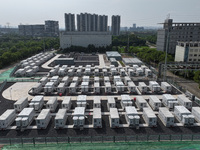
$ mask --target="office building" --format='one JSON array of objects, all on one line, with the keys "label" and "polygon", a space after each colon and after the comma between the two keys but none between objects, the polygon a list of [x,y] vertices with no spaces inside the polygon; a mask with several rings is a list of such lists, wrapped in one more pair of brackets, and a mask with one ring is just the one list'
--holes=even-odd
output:
[{"label": "office building", "polygon": [[75,15],[70,13],[66,14],[68,13],[65,13],[65,31],[70,32],[68,31],[72,32],[70,31],[75,31]]},{"label": "office building", "polygon": [[99,15],[98,18],[98,31],[103,32],[109,31],[108,30],[108,16],[103,15]]},{"label": "office building", "polygon": [[175,61],[180,62],[200,62],[200,42],[178,42],[177,47],[176,45],[175,57]]},{"label": "office building", "polygon": [[60,47],[63,49],[68,48],[72,46],[77,46],[88,47],[88,45],[94,45],[96,47],[103,47],[110,46],[112,41],[112,36],[108,33],[110,32],[61,32],[60,35]]},{"label": "office building", "polygon": [[173,23],[173,20],[171,19],[166,19],[164,23],[162,23],[163,25],[163,29],[158,30],[157,35],[157,42],[156,47],[157,45],[157,50],[162,51],[166,51],[166,48],[167,38],[169,34],[169,43],[167,52],[170,54],[175,54],[175,51],[178,40],[179,41],[187,42],[188,41],[200,41],[200,23]]},{"label": "office building", "polygon": [[48,36],[58,36],[59,34],[59,25],[58,21],[48,20],[46,21],[45,22],[45,35]]},{"label": "office building", "polygon": [[25,36],[34,36],[32,37],[44,36],[45,30],[45,25],[20,25],[18,26],[19,32],[19,34]]},{"label": "office building", "polygon": [[119,35],[120,33],[120,16],[116,15],[118,16],[114,16],[113,14],[112,19],[112,30],[111,28],[112,35]]}]

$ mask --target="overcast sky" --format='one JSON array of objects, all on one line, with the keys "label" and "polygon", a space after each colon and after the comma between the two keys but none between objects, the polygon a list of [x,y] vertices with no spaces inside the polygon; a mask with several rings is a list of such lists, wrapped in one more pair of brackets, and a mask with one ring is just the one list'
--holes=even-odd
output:
[{"label": "overcast sky", "polygon": [[112,15],[121,15],[121,26],[126,26],[130,27],[134,22],[139,26],[158,26],[157,22],[158,23],[163,22],[166,18],[170,12],[170,18],[174,19],[174,22],[200,22],[200,0],[0,0],[0,6],[1,4],[0,13],[0,24],[3,28],[8,22],[12,27],[15,26],[16,27],[20,24],[44,24],[44,20],[54,20],[59,21],[60,28],[64,28],[64,13],[70,13],[77,14],[86,12],[91,13],[95,13],[101,15],[108,15],[108,25],[110,25]]}]

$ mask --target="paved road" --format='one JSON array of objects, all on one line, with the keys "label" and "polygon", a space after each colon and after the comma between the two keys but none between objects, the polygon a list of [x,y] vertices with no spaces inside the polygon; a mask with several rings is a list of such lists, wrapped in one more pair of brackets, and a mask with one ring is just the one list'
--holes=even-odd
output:
[{"label": "paved road", "polygon": [[57,55],[42,65],[41,67],[47,69],[52,69],[54,67],[51,67],[47,66],[51,63],[60,56],[61,56],[61,54],[57,54]]},{"label": "paved road", "polygon": [[103,54],[99,54],[99,67],[105,67],[105,64]]}]

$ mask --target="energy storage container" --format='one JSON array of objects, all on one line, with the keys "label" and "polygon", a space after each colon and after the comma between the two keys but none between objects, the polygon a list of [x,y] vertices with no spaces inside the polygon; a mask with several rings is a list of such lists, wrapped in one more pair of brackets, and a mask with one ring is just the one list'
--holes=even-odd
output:
[{"label": "energy storage container", "polygon": [[143,117],[145,121],[149,127],[153,127],[157,126],[157,118],[155,114],[150,107],[145,107],[147,108],[143,108]]},{"label": "energy storage container", "polygon": [[108,73],[107,68],[103,68],[102,71],[103,72],[103,76],[108,76]]},{"label": "energy storage container", "polygon": [[156,97],[158,96],[149,96],[149,103],[153,110],[159,110],[159,107],[161,107],[161,101]]},{"label": "energy storage container", "polygon": [[32,68],[30,66],[26,66],[25,68],[24,66],[25,71],[29,70],[30,69]]},{"label": "energy storage container", "polygon": [[130,96],[128,95],[121,95],[121,105],[123,109],[127,106],[132,106],[132,102]]},{"label": "energy storage container", "polygon": [[94,83],[97,82],[99,83],[100,79],[99,81],[99,77],[94,77]]},{"label": "energy storage container", "polygon": [[110,108],[110,113],[109,120],[111,129],[112,128],[118,128],[119,126],[119,118],[120,120],[119,115],[117,108]]},{"label": "energy storage container", "polygon": [[94,96],[93,99],[93,108],[101,108],[101,100],[100,96]]},{"label": "energy storage container", "polygon": [[34,75],[34,73],[33,69],[30,69],[26,71],[25,74],[26,77],[30,77]]},{"label": "energy storage container", "polygon": [[192,115],[194,116],[198,123],[199,121],[200,123],[200,107],[192,107]]},{"label": "energy storage container", "polygon": [[126,114],[125,115],[126,120],[129,126],[130,127],[134,127],[139,128],[139,122],[140,118],[136,109],[134,106],[126,106],[125,109]]},{"label": "energy storage container", "polygon": [[56,109],[58,105],[57,97],[50,97],[46,104],[46,109],[50,109],[51,112],[55,112]]},{"label": "energy storage container", "polygon": [[76,74],[77,76],[81,77],[82,75],[82,70],[81,69],[77,69]]},{"label": "energy storage container", "polygon": [[36,119],[37,130],[38,129],[46,129],[51,119],[50,110],[51,109],[43,109],[40,113]]},{"label": "energy storage container", "polygon": [[159,110],[158,116],[162,122],[166,127],[169,127],[174,126],[174,115],[165,107],[160,107]]},{"label": "energy storage container", "polygon": [[128,69],[128,75],[131,77],[135,76],[136,74],[133,69],[129,68],[131,69]]},{"label": "energy storage container", "polygon": [[146,93],[147,91],[147,85],[143,82],[139,82],[138,86],[138,90],[139,89],[141,93]]},{"label": "energy storage container", "polygon": [[89,89],[89,82],[82,82],[81,85],[81,92],[84,93],[88,93]]},{"label": "energy storage container", "polygon": [[178,101],[170,94],[163,94],[162,99],[162,103],[167,107],[170,109],[172,109],[176,106],[178,105]]},{"label": "energy storage container", "polygon": [[33,108],[24,108],[17,116],[16,120],[15,118],[17,128],[24,128],[28,126],[32,121],[34,119],[35,113]]},{"label": "energy storage container", "polygon": [[124,86],[123,82],[116,82],[117,93],[118,92],[124,92]]},{"label": "energy storage container", "polygon": [[111,93],[111,86],[110,82],[105,82],[105,93]]},{"label": "energy storage container", "polygon": [[24,108],[28,106],[28,97],[24,97],[19,99],[14,103],[14,108],[16,112],[21,112]]},{"label": "energy storage container", "polygon": [[34,66],[33,68],[33,72],[38,72],[39,71],[39,67],[38,66]]},{"label": "energy storage container", "polygon": [[60,93],[64,94],[66,89],[65,84],[66,83],[60,83],[57,88],[57,92]]},{"label": "energy storage container", "polygon": [[117,68],[113,68],[109,69],[111,70],[111,75],[113,76],[118,74],[117,70],[115,69]]},{"label": "energy storage container", "polygon": [[67,97],[69,96],[65,97],[64,98],[61,105],[63,107],[61,108],[66,108],[67,110],[67,111],[71,109],[71,97]]},{"label": "energy storage container", "polygon": [[85,71],[85,75],[91,75],[91,68],[86,68]]},{"label": "energy storage container", "polygon": [[96,128],[102,128],[102,121],[101,108],[93,108],[93,127]]},{"label": "energy storage container", "polygon": [[121,77],[119,76],[115,76],[113,77],[114,83],[119,82],[121,82]]},{"label": "energy storage container", "polygon": [[35,111],[38,111],[43,107],[44,103],[44,97],[42,96],[35,96],[31,101],[29,105],[32,109],[33,107]]},{"label": "energy storage container", "polygon": [[74,111],[73,118],[73,120],[74,128],[78,128],[83,129],[85,122],[85,107],[76,107]]},{"label": "energy storage container", "polygon": [[18,69],[15,73],[16,78],[17,77],[21,77],[24,76],[26,72],[25,69]]},{"label": "energy storage container", "polygon": [[147,103],[145,99],[141,96],[137,96],[136,99],[136,106],[140,109],[138,110],[143,110],[146,106],[147,108]]},{"label": "energy storage container", "polygon": [[152,71],[149,69],[145,69],[145,76],[147,77],[151,77],[152,75]]},{"label": "energy storage container", "polygon": [[32,88],[32,93],[33,95],[38,94],[41,92],[42,88],[42,84],[40,83],[36,83]]},{"label": "energy storage container", "polygon": [[100,86],[99,82],[95,82],[94,85],[94,93],[96,93],[96,94],[100,93]]},{"label": "energy storage container", "polygon": [[67,75],[71,77],[74,76],[74,70],[73,69],[69,69],[67,73]]},{"label": "energy storage container", "polygon": [[130,93],[135,93],[136,91],[136,85],[131,81],[132,82],[128,82],[128,89]]},{"label": "energy storage container", "polygon": [[192,101],[188,99],[185,95],[178,95],[177,98],[178,103],[190,110],[192,109]]},{"label": "energy storage container", "polygon": [[77,86],[78,82],[78,77],[73,77],[72,82],[72,83],[76,83]]},{"label": "energy storage container", "polygon": [[47,94],[52,94],[54,91],[55,87],[54,82],[47,82],[45,85],[44,89],[44,93]]},{"label": "energy storage container", "polygon": [[141,69],[142,69],[144,73],[147,68],[148,70],[148,67],[144,65],[141,65]]},{"label": "energy storage container", "polygon": [[182,123],[184,124],[182,125],[188,125],[190,126],[194,124],[194,117],[188,109],[183,106],[175,106],[174,109],[174,114],[178,120]]},{"label": "energy storage container", "polygon": [[56,114],[54,122],[55,122],[55,127],[56,129],[63,128],[64,128],[65,125],[67,120],[67,114],[66,116],[67,109],[59,109],[59,110]]},{"label": "energy storage container", "polygon": [[14,109],[7,109],[0,117],[0,129],[5,129],[14,122],[15,118],[16,118],[16,114]]},{"label": "energy storage container", "polygon": [[69,87],[69,93],[71,94],[75,94],[76,92],[76,83],[71,83]]},{"label": "energy storage container", "polygon": [[166,93],[171,92],[172,88],[172,86],[166,82],[161,82],[161,89],[166,92]]},{"label": "energy storage container", "polygon": [[86,104],[87,96],[85,95],[78,95],[77,100],[77,106],[80,107],[85,107],[86,109],[86,106],[87,102]]},{"label": "energy storage container", "polygon": [[88,76],[83,76],[82,80],[83,78],[83,82],[89,82],[90,81],[90,77]]},{"label": "energy storage container", "polygon": [[54,84],[56,87],[59,83],[59,76],[53,76],[50,80],[50,82],[54,82]]},{"label": "energy storage container", "polygon": [[39,80],[41,81],[38,81],[43,85],[41,86],[45,86],[45,85],[48,81],[48,77],[41,77],[43,78]]},{"label": "energy storage container", "polygon": [[160,92],[160,88],[161,89],[159,84],[155,81],[149,81],[149,87],[152,92]]},{"label": "energy storage container", "polygon": [[136,75],[139,76],[143,76],[144,74],[143,69],[139,67],[140,68],[136,68]]},{"label": "energy storage container", "polygon": [[127,85],[129,84],[127,83],[132,81],[129,76],[125,76],[124,79],[125,85]]},{"label": "energy storage container", "polygon": [[119,71],[121,76],[126,76],[126,74],[124,69],[120,69],[120,71]]},{"label": "energy storage container", "polygon": [[115,108],[116,106],[115,100],[114,97],[107,96],[107,106],[109,111],[110,109],[111,108]]},{"label": "energy storage container", "polygon": [[58,76],[65,76],[67,72],[66,73],[66,69],[62,68],[59,68],[58,72]]},{"label": "energy storage container", "polygon": [[49,72],[49,76],[51,77],[57,75],[57,70],[55,69],[51,69]]},{"label": "energy storage container", "polygon": [[110,82],[110,81],[109,77],[104,77],[104,83],[109,82]]},{"label": "energy storage container", "polygon": [[99,76],[99,69],[95,69],[94,72],[94,74],[95,76]]}]

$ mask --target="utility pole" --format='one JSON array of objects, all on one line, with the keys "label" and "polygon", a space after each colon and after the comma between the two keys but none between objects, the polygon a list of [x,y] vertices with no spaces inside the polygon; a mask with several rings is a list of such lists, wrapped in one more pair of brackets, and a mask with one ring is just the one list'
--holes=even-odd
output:
[{"label": "utility pole", "polygon": [[128,39],[127,46],[127,50],[129,53],[129,32],[127,30],[128,35]]}]

